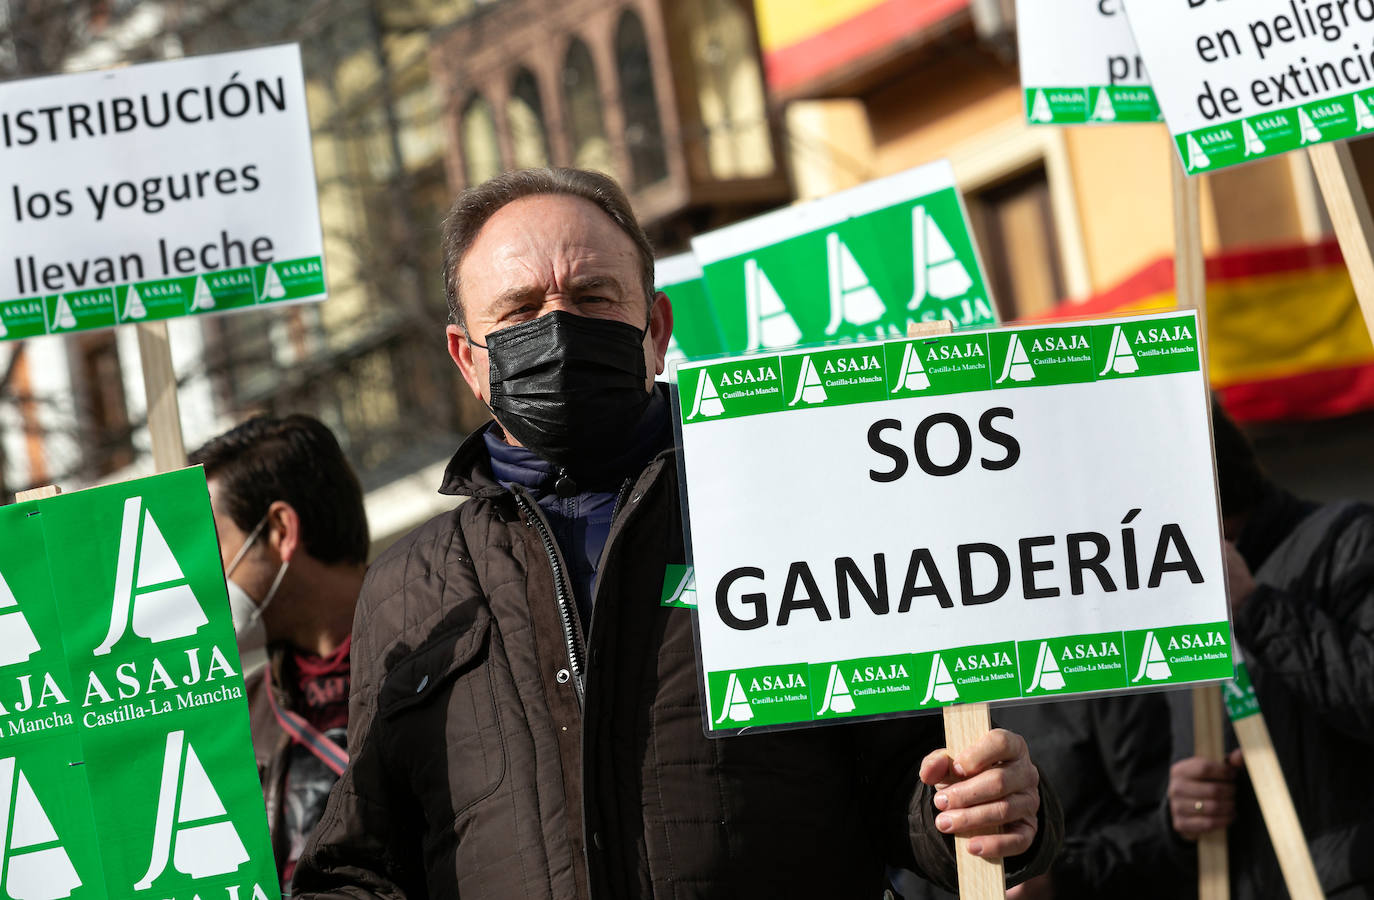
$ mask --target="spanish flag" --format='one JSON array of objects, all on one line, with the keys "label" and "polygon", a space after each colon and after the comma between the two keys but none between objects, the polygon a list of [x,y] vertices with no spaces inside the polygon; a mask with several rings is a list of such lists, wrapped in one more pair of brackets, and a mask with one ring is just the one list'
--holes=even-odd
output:
[{"label": "spanish flag", "polygon": [[[1230,252],[1207,259],[1207,328],[1211,384],[1229,413],[1237,422],[1312,419],[1340,416],[1374,408],[1374,348],[1338,247],[1335,240],[1316,245],[1299,245]],[[1163,258],[1149,265],[1114,288],[1082,302],[1067,302],[1045,315],[1049,318],[1096,316],[1175,307],[1173,258]]]}]

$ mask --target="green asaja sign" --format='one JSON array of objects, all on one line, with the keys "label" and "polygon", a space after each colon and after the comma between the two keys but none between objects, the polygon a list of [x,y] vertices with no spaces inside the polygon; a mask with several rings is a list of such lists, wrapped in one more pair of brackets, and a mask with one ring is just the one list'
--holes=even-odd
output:
[{"label": "green asaja sign", "polygon": [[700,655],[712,734],[759,726],[815,724],[838,718],[903,715],[956,703],[1052,698],[1231,678],[1232,657],[1207,407],[1195,313],[1175,313],[814,348],[685,365],[678,370],[682,446],[697,601]]},{"label": "green asaja sign", "polygon": [[245,695],[203,471],[196,468],[0,509],[0,758],[0,897],[28,900],[75,898],[277,898],[277,879],[249,731]]},{"label": "green asaja sign", "polygon": [[726,351],[736,353],[846,339],[885,337],[904,334],[909,323],[948,320],[960,327],[992,324],[997,319],[949,163],[942,161],[698,236],[692,242]]}]

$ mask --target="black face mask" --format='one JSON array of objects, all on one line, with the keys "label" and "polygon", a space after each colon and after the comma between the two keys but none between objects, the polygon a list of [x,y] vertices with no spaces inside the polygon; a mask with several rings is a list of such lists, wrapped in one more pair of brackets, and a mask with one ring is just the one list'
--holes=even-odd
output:
[{"label": "black face mask", "polygon": [[581,316],[560,310],[489,334],[487,346],[490,363],[490,407],[504,430],[521,444],[578,480],[592,481],[601,477],[608,462],[619,456],[650,400],[643,346],[644,331],[622,322]]}]

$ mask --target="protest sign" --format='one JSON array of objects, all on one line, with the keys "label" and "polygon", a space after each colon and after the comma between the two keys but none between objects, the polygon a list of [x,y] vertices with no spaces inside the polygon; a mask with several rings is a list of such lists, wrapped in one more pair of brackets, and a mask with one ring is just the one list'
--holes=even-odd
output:
[{"label": "protest sign", "polygon": [[1231,652],[1211,447],[1194,312],[1071,324],[974,332],[745,357],[679,367],[682,445],[709,731],[818,722],[842,717],[905,714],[949,704],[1060,696],[1230,678]]},{"label": "protest sign", "polygon": [[1159,106],[1119,0],[1017,0],[1016,7],[1020,72],[1028,123],[1035,125],[1103,124],[1162,121]]},{"label": "protest sign", "polygon": [[[725,350],[709,299],[700,265],[692,252],[687,252],[655,261],[655,287],[669,296],[673,312],[673,326],[672,337],[666,355],[667,364],[688,359],[696,359],[721,354]],[[664,377],[671,375],[668,369]]]},{"label": "protest sign", "polygon": [[45,77],[0,84],[0,167],[6,176],[0,210],[0,338],[15,339],[317,299],[325,296],[321,232],[299,47],[288,45],[96,72]]},{"label": "protest sign", "polygon": [[1123,0],[1135,37],[1150,72],[1168,125],[1188,173],[1205,172],[1314,145],[1374,132],[1374,4],[1333,2],[1293,3],[1288,0],[1252,0],[1244,4],[1219,0]]},{"label": "protest sign", "polygon": [[1,895],[32,898],[278,897],[277,879],[250,736],[244,688],[203,471],[198,468],[0,508],[0,689],[0,855]]},{"label": "protest sign", "polygon": [[697,237],[692,242],[727,352],[736,353],[845,339],[900,336],[908,323],[946,319],[960,326],[979,326],[997,321],[962,202],[948,162],[941,161],[796,206],[788,207]]}]

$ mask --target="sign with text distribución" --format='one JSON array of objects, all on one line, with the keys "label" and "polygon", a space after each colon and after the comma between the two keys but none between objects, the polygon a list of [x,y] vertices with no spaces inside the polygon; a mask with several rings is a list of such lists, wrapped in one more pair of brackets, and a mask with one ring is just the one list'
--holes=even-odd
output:
[{"label": "sign with text distribuci\u00f3n", "polygon": [[0,339],[18,339],[173,318],[325,299],[325,275],[310,130],[299,46],[289,45],[0,84],[0,305]]},{"label": "sign with text distribuci\u00f3n", "polygon": [[0,898],[32,900],[100,898],[276,900],[279,890],[250,733],[244,687],[203,469],[196,468],[0,508]]},{"label": "sign with text distribuci\u00f3n", "polygon": [[700,657],[708,699],[708,733],[859,717],[902,715],[956,703],[1048,698],[1231,678],[1232,660],[1206,388],[1200,364],[1196,314],[1188,312],[843,345],[683,365],[679,368],[681,440],[696,580]]},{"label": "sign with text distribuci\u00f3n", "polygon": [[997,319],[949,162],[941,161],[808,202],[785,208],[693,238],[692,244],[727,352],[737,353],[834,341],[905,335],[908,323],[950,320],[956,327],[989,325]]},{"label": "sign with text distribuci\u00f3n", "polygon": [[1021,77],[1028,123],[1035,125],[1111,124],[1163,121],[1159,106],[1119,0],[1017,0],[1018,45]]},{"label": "sign with text distribuci\u00f3n", "polygon": [[1141,52],[1151,71],[1159,101],[1188,173],[1206,172],[1318,144],[1374,133],[1374,4],[1301,0],[1249,0],[1244,4],[1222,0],[1122,0]]}]

